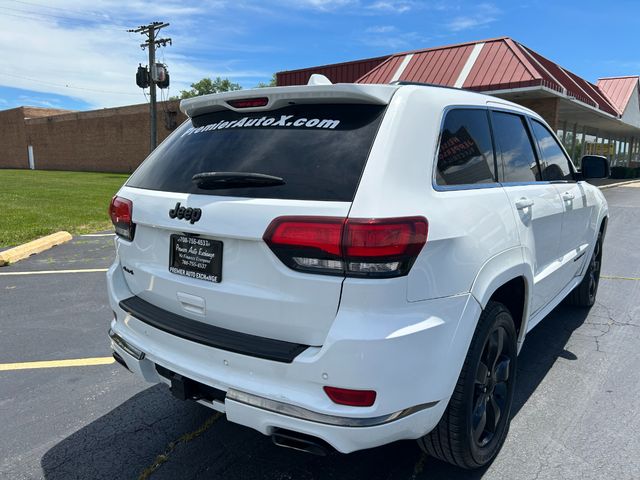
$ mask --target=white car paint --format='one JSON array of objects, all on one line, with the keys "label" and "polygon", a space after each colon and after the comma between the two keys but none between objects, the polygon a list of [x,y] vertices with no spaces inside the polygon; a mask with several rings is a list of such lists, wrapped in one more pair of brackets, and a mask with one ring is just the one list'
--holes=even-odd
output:
[{"label": "white car paint", "polygon": [[[225,402],[200,402],[227,414],[228,419],[270,435],[278,427],[319,437],[343,453],[427,434],[438,422],[453,391],[480,314],[495,291],[511,279],[522,276],[526,285],[526,301],[520,339],[579,283],[599,229],[608,211],[601,192],[585,182],[554,184],[544,182],[528,185],[443,190],[433,187],[434,164],[444,112],[453,106],[491,107],[490,97],[453,89],[407,85],[316,85],[262,89],[255,94],[269,98],[269,104],[254,111],[268,111],[293,101],[301,103],[388,103],[353,202],[331,202],[239,198],[154,191],[124,186],[117,195],[133,201],[134,241],[116,238],[117,258],[107,273],[110,303],[115,315],[110,328],[126,344],[145,354],[140,360],[115,341],[111,345],[131,370],[151,382],[167,381],[154,370],[157,364],[201,383],[227,392],[236,391],[278,402],[289,409],[277,412],[227,398]],[[428,240],[407,276],[386,279],[348,278],[299,272],[286,267],[261,239],[272,219],[286,215],[306,215],[351,218],[425,217],[429,223]],[[119,301],[135,295],[167,311],[197,321],[234,331],[311,346],[287,364],[204,346],[154,328],[121,309]],[[217,284],[175,275],[167,270],[170,233],[203,233],[224,243],[223,280]],[[366,419],[394,414],[421,405],[429,405],[407,417],[368,427],[330,425],[287,413],[296,409],[347,419]],[[326,385],[377,391],[376,402],[367,408],[334,404],[321,389]],[[225,101],[254,95],[244,90],[183,101],[182,110],[191,115],[225,108]],[[177,202],[202,209],[202,220],[194,224],[169,218],[167,213]],[[543,120],[533,111],[502,101],[499,108]],[[570,200],[561,196],[568,192],[574,196]],[[573,261],[584,252],[582,263]]]}]

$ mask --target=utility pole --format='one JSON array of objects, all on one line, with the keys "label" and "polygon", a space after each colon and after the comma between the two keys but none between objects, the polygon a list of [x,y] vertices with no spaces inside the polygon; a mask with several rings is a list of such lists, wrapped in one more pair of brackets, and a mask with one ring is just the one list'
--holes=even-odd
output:
[{"label": "utility pole", "polygon": [[140,45],[142,49],[148,48],[149,60],[149,69],[150,107],[150,150],[152,151],[157,145],[157,122],[156,99],[156,85],[158,80],[156,75],[155,54],[156,49],[158,45],[166,46],[167,42],[171,46],[171,38],[156,38],[159,30],[170,25],[169,23],[161,22],[153,22],[150,24],[137,27],[139,28],[127,30],[129,32],[136,33],[140,33],[147,36],[147,41]]}]

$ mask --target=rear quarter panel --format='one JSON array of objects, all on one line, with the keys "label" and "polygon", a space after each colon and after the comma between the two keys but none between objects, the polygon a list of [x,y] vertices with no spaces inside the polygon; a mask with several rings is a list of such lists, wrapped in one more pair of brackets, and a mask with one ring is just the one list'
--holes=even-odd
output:
[{"label": "rear quarter panel", "polygon": [[390,104],[373,147],[350,213],[351,218],[367,218],[422,215],[429,221],[428,241],[406,279],[406,299],[411,302],[454,295],[470,291],[478,273],[486,262],[500,253],[520,245],[513,212],[504,190],[500,187],[438,191],[432,186],[433,170],[444,109],[452,105],[486,107],[486,98],[453,89],[426,89],[419,87],[402,87],[396,94]]}]

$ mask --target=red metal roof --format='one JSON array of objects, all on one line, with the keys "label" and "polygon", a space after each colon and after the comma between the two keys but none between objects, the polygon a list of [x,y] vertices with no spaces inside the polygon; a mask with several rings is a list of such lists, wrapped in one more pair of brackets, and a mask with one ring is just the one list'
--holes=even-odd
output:
[{"label": "red metal roof", "polygon": [[397,80],[410,82],[429,83],[479,91],[492,92],[529,87],[542,87],[553,90],[614,116],[621,116],[639,77],[631,77],[601,80],[597,86],[593,84],[510,38],[503,37],[492,39],[398,53],[388,56],[281,73],[277,73],[278,85],[305,84],[312,73],[322,73],[334,82],[350,82],[384,84]]},{"label": "red metal roof", "polygon": [[393,55],[380,65],[358,79],[358,83],[390,83],[402,61],[411,54],[410,59],[399,78],[400,81],[431,83],[453,86],[475,43],[471,42],[462,44],[453,45],[445,48],[441,47],[431,48],[401,53]]},{"label": "red metal roof", "polygon": [[[369,72],[358,79],[358,83],[387,83],[394,79],[413,82],[432,83],[454,87],[456,83],[463,88],[479,91],[492,91],[513,89],[534,86],[541,86],[563,93],[591,106],[613,115],[620,115],[619,111],[608,98],[594,85],[530,49],[507,37],[395,54]],[[408,56],[412,56],[402,72],[397,71]],[[476,55],[471,54],[475,48]]]},{"label": "red metal roof", "polygon": [[399,79],[403,81],[410,81],[430,83],[445,85],[453,85],[469,56],[473,47],[472,45],[464,45],[444,50],[440,49],[426,51],[414,54]]},{"label": "red metal roof", "polygon": [[614,107],[604,95],[600,92],[596,86],[560,66],[530,49],[520,44],[518,44],[522,51],[528,54],[539,67],[538,69],[546,80],[561,87],[561,91],[566,94],[573,97],[582,102],[607,112],[613,115],[619,114]]},{"label": "red metal roof", "polygon": [[479,55],[462,86],[469,89],[478,90],[485,90],[489,89],[496,90],[523,87],[539,83],[542,77],[524,55],[518,49],[515,43],[509,39],[500,39],[493,41],[485,42]]},{"label": "red metal roof", "polygon": [[393,74],[399,66],[401,62],[402,58],[400,57],[392,57],[383,63],[379,66],[368,72],[364,75],[372,74],[371,79],[371,83],[388,83],[387,78],[391,78]]},{"label": "red metal roof", "polygon": [[622,115],[640,79],[640,76],[627,76],[625,77],[621,77],[603,78],[598,80],[597,86],[609,100],[613,105],[620,115]]},{"label": "red metal roof", "polygon": [[277,86],[303,85],[307,83],[311,75],[315,73],[324,75],[334,83],[352,83],[365,74],[389,58],[389,55],[385,56],[340,63],[289,71],[276,72]]}]

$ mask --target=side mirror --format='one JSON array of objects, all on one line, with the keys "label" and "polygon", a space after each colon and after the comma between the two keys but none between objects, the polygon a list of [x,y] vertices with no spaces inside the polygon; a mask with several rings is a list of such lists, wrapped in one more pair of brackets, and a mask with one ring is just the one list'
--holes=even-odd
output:
[{"label": "side mirror", "polygon": [[607,158],[603,156],[591,155],[582,156],[581,163],[581,175],[584,180],[595,178],[608,178],[610,174],[609,162]]}]

